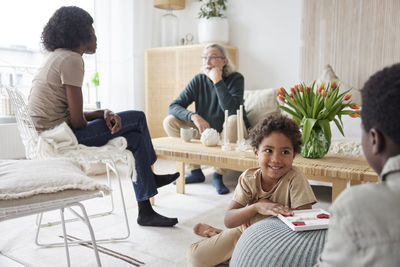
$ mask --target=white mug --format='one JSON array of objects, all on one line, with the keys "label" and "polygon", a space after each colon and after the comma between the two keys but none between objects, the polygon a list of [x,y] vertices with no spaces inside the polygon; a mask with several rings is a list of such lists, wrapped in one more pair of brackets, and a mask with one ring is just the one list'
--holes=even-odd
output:
[{"label": "white mug", "polygon": [[190,142],[191,139],[196,135],[197,131],[197,129],[191,128],[180,128],[180,137],[186,142]]}]

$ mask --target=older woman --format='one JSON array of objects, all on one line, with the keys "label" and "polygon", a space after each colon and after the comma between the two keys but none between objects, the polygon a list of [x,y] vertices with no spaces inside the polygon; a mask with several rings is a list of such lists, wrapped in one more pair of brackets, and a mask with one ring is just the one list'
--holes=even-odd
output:
[{"label": "older woman", "polygon": [[[210,44],[204,48],[202,58],[202,72],[194,77],[179,96],[171,103],[168,110],[169,116],[164,119],[164,128],[168,136],[179,137],[180,133],[180,128],[191,127],[196,127],[200,134],[207,128],[213,128],[220,132],[223,130],[224,118],[224,111],[228,109],[229,117],[227,131],[229,142],[236,142],[236,116],[233,116],[243,103],[244,79],[240,73],[234,72],[234,68],[224,47],[217,44]],[[190,174],[186,177],[186,183],[204,182],[205,177],[198,165],[191,165],[187,168],[191,170]],[[222,177],[224,170],[220,169],[216,169],[213,178],[213,184],[219,194],[226,194],[230,190],[223,184]],[[187,107],[195,101],[195,106],[196,112],[188,111]],[[244,111],[245,128],[248,129],[250,126]],[[247,135],[247,131],[245,131],[245,136]]]},{"label": "older woman", "polygon": [[173,226],[179,221],[175,218],[167,218],[154,211],[148,199],[157,194],[157,188],[170,183],[178,177],[179,173],[168,175],[157,175],[152,172],[151,166],[157,159],[153,148],[144,113],[140,111],[127,111],[116,114],[107,109],[90,112],[83,112],[82,90],[81,90],[84,74],[84,63],[82,57],[84,53],[91,54],[95,53],[97,40],[93,26],[93,20],[89,13],[78,7],[70,6],[59,8],[45,25],[42,35],[42,40],[44,47],[49,53],[45,62],[33,80],[29,100],[29,110],[38,131],[42,131],[50,129],[65,121],[70,125],[79,143],[89,146],[102,146],[115,137],[122,136],[126,138],[128,144],[127,149],[131,151],[134,155],[137,174],[137,181],[133,184],[139,209],[137,223],[143,226]]}]

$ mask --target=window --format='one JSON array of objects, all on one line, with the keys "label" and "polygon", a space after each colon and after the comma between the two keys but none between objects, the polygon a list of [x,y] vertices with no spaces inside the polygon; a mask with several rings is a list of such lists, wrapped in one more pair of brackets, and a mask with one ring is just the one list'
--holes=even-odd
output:
[{"label": "window", "polygon": [[[94,0],[41,0],[37,1],[25,0],[10,0],[2,2],[2,13],[0,20],[0,25],[13,25],[6,27],[1,27],[0,30],[2,38],[0,38],[0,71],[2,75],[0,78],[0,85],[6,86],[8,85],[18,87],[25,95],[29,94],[32,79],[43,62],[44,52],[40,44],[40,38],[44,25],[52,15],[59,7],[73,5],[83,8],[93,16],[94,12]],[[90,79],[96,71],[95,56],[84,56],[85,66],[85,75],[82,89],[85,107],[95,107],[96,95],[96,89]]]}]

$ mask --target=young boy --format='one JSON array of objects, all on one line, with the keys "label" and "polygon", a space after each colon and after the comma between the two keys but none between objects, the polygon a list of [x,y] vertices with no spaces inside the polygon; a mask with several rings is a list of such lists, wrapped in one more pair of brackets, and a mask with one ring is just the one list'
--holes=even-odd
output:
[{"label": "young boy", "polygon": [[254,152],[258,159],[259,167],[246,170],[239,178],[238,184],[235,190],[233,199],[225,216],[225,224],[229,229],[223,230],[217,229],[205,224],[197,224],[194,229],[195,233],[208,238],[192,244],[188,252],[188,260],[194,266],[214,266],[231,258],[235,246],[244,229],[253,223],[269,216],[277,216],[278,214],[293,215],[293,209],[310,209],[316,201],[314,194],[304,174],[298,169],[292,166],[295,155],[300,152],[301,136],[296,122],[282,115],[271,115],[259,123],[250,133],[251,142]]},{"label": "young boy", "polygon": [[336,199],[331,208],[331,216],[326,243],[319,260],[318,266],[400,266],[400,180],[400,64],[395,64],[376,73],[366,82],[362,90],[362,145],[366,159],[374,170],[380,174],[381,182],[364,184],[347,189]]}]

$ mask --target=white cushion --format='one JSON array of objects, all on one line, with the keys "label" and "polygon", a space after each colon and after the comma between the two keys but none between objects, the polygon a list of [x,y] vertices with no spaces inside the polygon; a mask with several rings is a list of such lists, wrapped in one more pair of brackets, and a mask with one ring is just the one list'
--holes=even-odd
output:
[{"label": "white cushion", "polygon": [[340,80],[340,79],[336,74],[333,69],[329,64],[327,64],[322,71],[317,82],[322,83],[322,82],[326,84],[333,81],[334,80],[336,80],[338,85],[340,85],[339,92],[342,92],[341,93],[350,89],[353,89],[350,91],[352,94],[352,101],[357,103],[361,105],[361,93],[359,89],[352,86]]},{"label": "white cushion", "polygon": [[269,114],[280,111],[279,110],[277,99],[277,89],[273,88],[269,88],[269,89],[247,90],[244,91],[244,107],[251,126],[252,127],[256,125],[259,120]]},{"label": "white cushion", "polygon": [[17,199],[44,193],[52,193],[69,189],[92,190],[100,190],[107,194],[111,191],[106,185],[99,184],[93,179],[87,176],[80,168],[78,164],[71,160],[57,159],[47,159],[45,160],[0,160],[0,200]]}]

